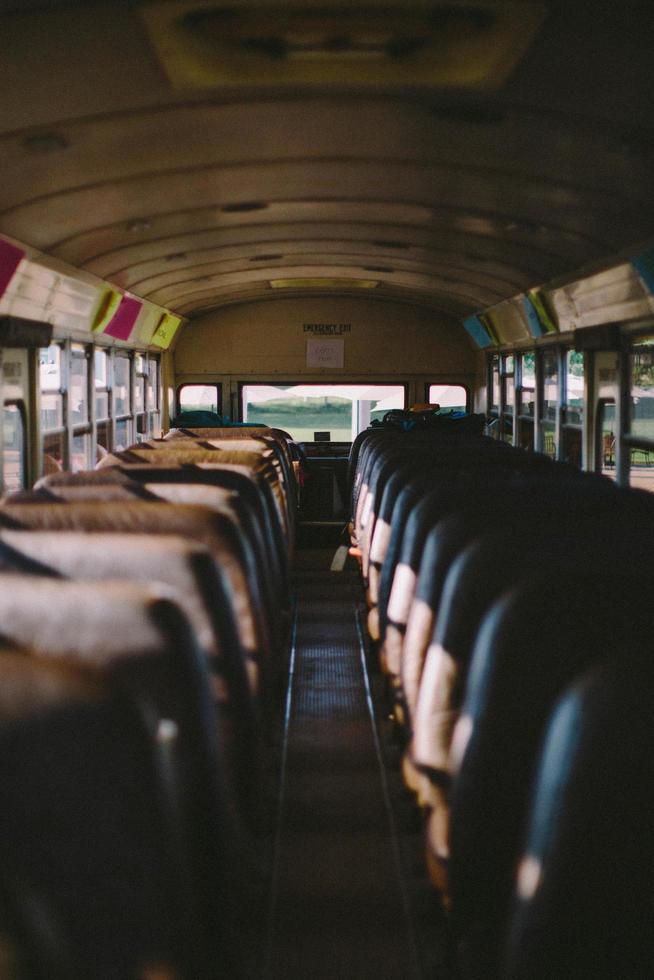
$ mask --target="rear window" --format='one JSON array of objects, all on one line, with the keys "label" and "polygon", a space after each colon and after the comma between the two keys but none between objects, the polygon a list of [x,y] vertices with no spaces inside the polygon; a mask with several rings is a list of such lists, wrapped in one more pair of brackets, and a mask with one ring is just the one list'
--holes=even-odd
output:
[{"label": "rear window", "polygon": [[287,431],[296,441],[309,442],[318,441],[349,442],[373,420],[382,418],[388,410],[405,408],[405,387],[401,385],[299,384],[294,385],[244,384],[241,388],[241,408],[243,421],[281,428]]},{"label": "rear window", "polygon": [[438,404],[443,412],[460,411],[465,413],[467,405],[467,392],[464,386],[456,384],[430,384],[428,387],[427,397],[430,404]]}]

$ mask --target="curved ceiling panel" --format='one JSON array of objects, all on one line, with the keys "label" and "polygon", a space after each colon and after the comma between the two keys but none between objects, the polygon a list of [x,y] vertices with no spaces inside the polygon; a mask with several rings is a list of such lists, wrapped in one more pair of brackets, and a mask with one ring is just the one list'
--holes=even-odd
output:
[{"label": "curved ceiling panel", "polygon": [[[280,85],[233,84],[176,91],[169,82],[135,3],[70,3],[55,9],[0,11],[0,88],[7,97],[0,106],[0,231],[132,291],[192,316],[217,305],[270,294],[269,278],[357,278],[375,277],[375,294],[428,305],[446,315],[465,315],[555,278],[573,278],[582,267],[599,267],[654,235],[653,138],[645,93],[654,90],[654,7],[626,0],[615,10],[600,11],[587,0],[569,5],[530,1],[479,0],[514,28],[526,9],[539,10],[538,30],[528,51],[515,33],[513,72],[485,88],[465,91],[419,76],[410,57],[374,85],[357,75],[291,88]],[[376,10],[380,20],[401,24],[407,5],[388,1]],[[335,0],[319,7],[338,9],[338,19],[356,17],[357,3]],[[266,14],[286,10],[282,0],[265,0]],[[445,9],[439,0],[422,0],[414,9]],[[366,5],[367,24],[375,9]]]}]

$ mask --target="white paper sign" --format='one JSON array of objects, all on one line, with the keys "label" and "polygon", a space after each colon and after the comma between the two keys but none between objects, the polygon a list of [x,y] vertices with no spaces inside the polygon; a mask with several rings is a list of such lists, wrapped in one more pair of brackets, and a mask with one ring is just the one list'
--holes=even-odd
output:
[{"label": "white paper sign", "polygon": [[309,368],[344,368],[344,339],[311,339],[306,341],[306,366]]}]

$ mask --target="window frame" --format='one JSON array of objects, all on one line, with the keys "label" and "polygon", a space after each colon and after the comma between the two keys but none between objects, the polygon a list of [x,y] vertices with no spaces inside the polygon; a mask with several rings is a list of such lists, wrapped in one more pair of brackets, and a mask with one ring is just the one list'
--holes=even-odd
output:
[{"label": "window frame", "polygon": [[[2,491],[5,493],[27,488],[29,480],[29,435],[27,407],[23,398],[10,398],[2,401],[2,411],[3,415],[2,422],[3,427],[2,438]],[[21,473],[20,487],[7,487],[7,463],[6,456],[7,448],[4,437],[4,414],[7,408],[17,408],[20,417],[22,428],[22,446],[20,451]]]},{"label": "window frame", "polygon": [[[40,382],[40,360],[37,361],[37,388],[39,393],[37,423],[40,472],[44,471],[45,446],[48,437],[59,437],[62,448],[62,469],[70,472],[73,459],[73,439],[85,436],[89,439],[86,454],[86,468],[93,468],[98,457],[98,425],[108,425],[108,445],[101,448],[108,452],[115,451],[117,425],[123,423],[127,426],[126,447],[134,442],[137,415],[141,422],[140,440],[150,438],[153,433],[160,434],[162,395],[162,371],[161,358],[158,353],[69,340],[54,341],[49,346],[60,350],[60,367],[59,388],[42,390]],[[87,364],[86,390],[88,409],[88,420],[73,423],[71,397],[72,357],[77,355],[73,350],[73,346],[83,348]],[[61,398],[63,425],[46,429],[42,424],[41,399],[44,393],[57,393]],[[125,411],[116,414],[116,372],[118,358],[127,361],[127,403]],[[138,377],[143,379],[144,403],[143,410],[134,414],[134,388],[137,375],[135,360],[136,355],[142,357],[145,370],[139,372]],[[96,387],[96,354],[100,350],[106,355],[106,378],[102,387]],[[108,416],[98,419],[96,409],[96,394],[106,394]]]},{"label": "window frame", "polygon": [[[206,381],[189,381],[183,382],[177,385],[175,391],[175,414],[178,416],[184,413],[181,404],[181,393],[184,388],[198,386],[216,388],[216,396],[217,412],[222,418],[223,412],[223,383],[218,381]],[[240,404],[240,390],[239,388],[239,406]]]},{"label": "window frame", "polygon": [[[282,387],[286,386],[291,387],[301,384],[305,386],[324,387],[330,385],[345,387],[355,385],[364,385],[371,386],[375,383],[381,387],[395,387],[400,388],[404,391],[403,403],[404,409],[407,409],[409,393],[409,382],[377,381],[371,383],[369,379],[363,380],[349,380],[340,378],[336,380],[326,377],[318,381],[301,379],[291,381],[279,379],[238,380],[237,385],[237,406],[238,422],[244,422],[243,392],[246,387],[267,386]],[[352,442],[351,438],[347,440],[329,440],[334,443],[345,442]],[[308,443],[315,444],[309,440],[302,440]]]},{"label": "window frame", "polygon": [[[424,385],[424,392],[423,396],[426,403],[431,403],[430,389],[432,386],[453,387],[459,387],[463,389],[465,393],[464,409],[468,414],[471,409],[471,392],[470,385],[457,380],[451,381],[437,380],[439,381],[426,381]],[[446,406],[445,411],[448,411]]]}]

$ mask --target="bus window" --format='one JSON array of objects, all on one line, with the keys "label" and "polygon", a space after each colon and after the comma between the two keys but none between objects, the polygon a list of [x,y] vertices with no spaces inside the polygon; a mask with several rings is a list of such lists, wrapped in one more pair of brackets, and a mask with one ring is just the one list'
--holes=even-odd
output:
[{"label": "bus window", "polygon": [[87,469],[92,465],[91,456],[91,434],[89,388],[89,358],[86,347],[81,344],[72,344],[70,351],[69,383],[68,387],[70,410],[70,419],[72,426],[71,461],[71,471],[78,471]]},{"label": "bus window", "polygon": [[61,345],[53,344],[39,351],[40,398],[40,422],[42,437],[43,459],[43,470],[46,475],[64,469],[66,462],[66,439],[64,423],[63,352]]},{"label": "bus window", "polygon": [[596,471],[614,480],[616,479],[616,405],[614,400],[601,398],[597,405],[596,430],[597,445],[596,450]]},{"label": "bus window", "polygon": [[641,339],[634,347],[630,356],[631,378],[630,418],[629,422],[630,446],[630,485],[650,491],[654,490],[654,338],[649,337]]},{"label": "bus window", "polygon": [[134,412],[136,424],[136,438],[138,442],[147,437],[148,433],[146,405],[147,401],[148,361],[144,355],[136,354],[134,357]]},{"label": "bus window", "polygon": [[405,408],[405,389],[403,385],[359,385],[310,383],[293,385],[245,384],[241,387],[242,420],[285,429],[296,441],[309,442],[318,441],[349,442],[373,421],[382,419],[388,410]]},{"label": "bus window", "polygon": [[544,351],[543,356],[543,420],[542,424],[543,442],[543,452],[551,457],[556,459],[556,421],[559,391],[559,353],[557,349]]},{"label": "bus window", "polygon": [[13,403],[5,403],[3,417],[3,483],[5,492],[10,492],[26,488],[26,465],[27,461],[26,444],[25,411],[24,405]]},{"label": "bus window", "polygon": [[130,373],[130,360],[128,355],[124,355],[117,352],[114,357],[113,402],[113,409],[115,421],[115,449],[120,450],[125,449],[132,441],[131,400]]},{"label": "bus window", "polygon": [[148,415],[149,432],[151,437],[160,437],[161,433],[161,396],[160,363],[159,359],[149,355],[148,360],[148,371],[146,385],[146,403]]},{"label": "bus window", "polygon": [[531,451],[534,449],[534,422],[536,395],[535,352],[527,352],[518,356],[517,361],[517,368],[516,391],[518,419],[518,443],[521,448]]},{"label": "bus window", "polygon": [[567,351],[565,358],[565,402],[562,431],[562,459],[582,469],[582,436],[584,412],[584,352]]},{"label": "bus window", "polygon": [[96,348],[94,352],[94,373],[95,409],[98,457],[109,451],[111,446],[110,436],[111,430],[110,418],[109,371],[109,356],[107,351]]},{"label": "bus window", "polygon": [[221,386],[217,384],[197,384],[187,383],[180,386],[177,393],[178,410],[180,414],[193,411],[205,411],[220,414],[221,402]]},{"label": "bus window", "polygon": [[513,439],[515,396],[515,358],[511,355],[504,355],[501,360],[501,371],[500,375],[502,416],[501,425],[501,439],[513,445]]},{"label": "bus window", "polygon": [[429,403],[440,405],[441,413],[456,412],[467,412],[468,394],[464,386],[456,384],[429,384],[427,391],[427,399]]}]

